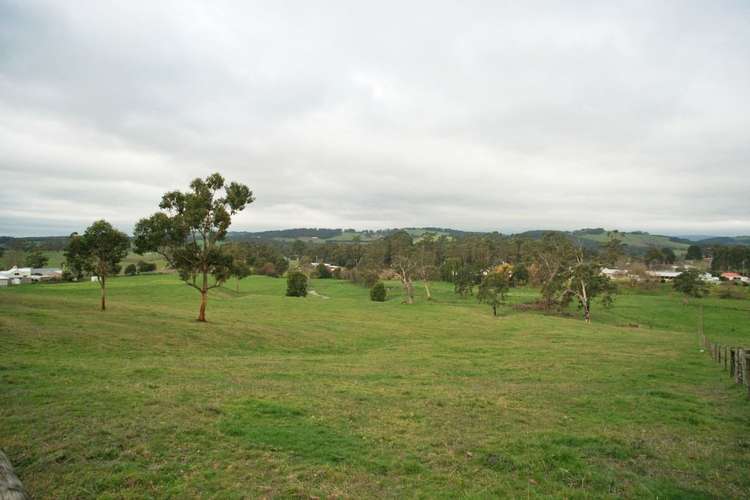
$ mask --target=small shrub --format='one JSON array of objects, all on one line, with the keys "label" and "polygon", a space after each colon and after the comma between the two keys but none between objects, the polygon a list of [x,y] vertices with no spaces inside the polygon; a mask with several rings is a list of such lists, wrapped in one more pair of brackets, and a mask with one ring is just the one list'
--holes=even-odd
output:
[{"label": "small shrub", "polygon": [[137,271],[136,265],[132,263],[125,267],[124,274],[126,275],[131,276],[136,275]]},{"label": "small shrub", "polygon": [[318,264],[317,269],[318,278],[323,279],[330,279],[332,278],[332,274],[328,267],[323,263],[322,262]]},{"label": "small shrub", "polygon": [[271,277],[279,277],[278,271],[275,265],[270,262],[266,262],[257,270],[257,274],[263,275]]},{"label": "small shrub", "polygon": [[287,287],[286,296],[295,297],[306,297],[307,291],[308,280],[306,275],[299,271],[290,271],[287,276]]},{"label": "small shrub", "polygon": [[137,263],[137,272],[140,273],[151,272],[156,271],[157,267],[155,263],[147,262],[142,260]]},{"label": "small shrub", "polygon": [[727,283],[719,286],[718,294],[719,298],[724,299],[742,299],[746,296],[741,289],[732,284]]},{"label": "small shrub", "polygon": [[385,302],[387,293],[385,287],[382,282],[377,282],[370,290],[370,297],[372,301],[381,302]]}]

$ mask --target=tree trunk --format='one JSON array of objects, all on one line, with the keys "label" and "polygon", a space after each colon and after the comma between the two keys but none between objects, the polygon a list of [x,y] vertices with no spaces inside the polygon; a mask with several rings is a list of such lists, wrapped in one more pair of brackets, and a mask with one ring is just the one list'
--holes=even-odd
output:
[{"label": "tree trunk", "polygon": [[203,290],[200,291],[201,295],[201,302],[199,311],[199,315],[197,320],[201,322],[205,322],[206,318],[205,314],[207,302],[207,291]]},{"label": "tree trunk", "polygon": [[238,279],[237,278],[236,288],[236,292],[239,293],[240,284],[240,280]]},{"label": "tree trunk", "polygon": [[585,322],[587,323],[591,323],[590,308],[590,301],[586,300],[583,305]]},{"label": "tree trunk", "polygon": [[425,289],[427,300],[432,300],[431,292],[429,286],[429,284],[427,280],[424,280],[423,285]]},{"label": "tree trunk", "polygon": [[205,314],[207,303],[208,279],[206,271],[203,274],[203,281],[202,286],[200,290],[201,296],[201,302],[199,311],[199,315],[197,320],[200,322],[205,322],[206,318]]},{"label": "tree trunk", "polygon": [[101,311],[105,311],[106,309],[106,291],[105,282],[102,276],[99,277],[101,289]]},{"label": "tree trunk", "polygon": [[493,311],[493,316],[497,316],[497,305],[495,304],[492,305]]},{"label": "tree trunk", "polygon": [[404,283],[405,298],[405,302],[408,304],[413,304],[414,300],[413,299],[413,286],[411,282],[407,280],[404,280],[403,285]]}]

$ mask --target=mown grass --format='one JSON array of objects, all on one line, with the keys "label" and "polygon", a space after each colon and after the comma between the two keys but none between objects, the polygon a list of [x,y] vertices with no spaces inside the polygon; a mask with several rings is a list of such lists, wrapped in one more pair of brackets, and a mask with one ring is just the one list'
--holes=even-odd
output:
[{"label": "mown grass", "polygon": [[[575,317],[550,316],[506,308],[494,319],[487,306],[455,296],[446,284],[433,284],[436,301],[401,305],[398,286],[390,282],[390,301],[370,303],[367,290],[342,281],[316,280],[311,286],[319,295],[301,299],[284,297],[285,280],[255,276],[211,293],[207,324],[195,323],[199,295],[170,275],[119,278],[111,282],[109,311],[97,312],[97,284],[34,285],[0,290],[0,445],[12,458],[22,479],[36,498],[337,497],[658,497],[662,498],[747,497],[750,491],[750,405],[745,392],[697,348],[696,310],[703,303],[707,335],[750,344],[748,302],[705,299],[685,304],[666,289],[646,293],[624,290],[611,310],[596,307],[592,326]],[[513,290],[511,303],[533,300],[534,290]]]}]

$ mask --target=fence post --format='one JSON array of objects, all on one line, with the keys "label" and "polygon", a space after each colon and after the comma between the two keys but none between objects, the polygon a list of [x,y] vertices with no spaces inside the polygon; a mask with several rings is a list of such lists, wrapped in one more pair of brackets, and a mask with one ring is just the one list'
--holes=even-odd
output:
[{"label": "fence post", "polygon": [[737,348],[735,355],[735,383],[739,384],[743,384],[743,377],[744,373],[743,370],[744,366],[743,362],[744,354],[744,348]]},{"label": "fence post", "polygon": [[736,348],[732,347],[730,347],[729,358],[729,373],[730,377],[734,378],[735,373],[736,355]]},{"label": "fence post", "polygon": [[724,348],[723,367],[726,371],[728,368],[728,360],[730,347],[726,346]]},{"label": "fence post", "polygon": [[744,371],[743,375],[744,383],[748,388],[748,396],[750,396],[750,350],[745,350],[744,355]]}]

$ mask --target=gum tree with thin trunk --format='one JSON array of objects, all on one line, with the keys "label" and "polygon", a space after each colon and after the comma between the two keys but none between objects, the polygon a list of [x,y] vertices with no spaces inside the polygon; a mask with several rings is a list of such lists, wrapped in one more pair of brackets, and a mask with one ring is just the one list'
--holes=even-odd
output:
[{"label": "gum tree with thin trunk", "polygon": [[167,261],[170,267],[177,270],[182,281],[200,293],[201,299],[197,321],[206,322],[206,310],[209,290],[220,286],[231,276],[233,258],[222,247],[221,243],[226,237],[232,217],[254,201],[253,193],[246,185],[233,182],[227,185],[221,174],[215,173],[204,179],[196,178],[191,182],[189,192],[173,191],[165,193],[159,206],[161,210],[150,217],[140,220],[135,227],[134,238],[136,252],[140,254],[151,251],[161,254]]},{"label": "gum tree with thin trunk", "polygon": [[107,221],[100,220],[95,222],[85,230],[83,235],[73,233],[65,250],[66,265],[76,275],[81,277],[84,271],[96,276],[101,289],[101,310],[106,311],[106,284],[110,276],[118,274],[120,261],[126,257],[130,248],[130,241],[126,234],[114,228]]}]

